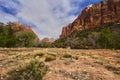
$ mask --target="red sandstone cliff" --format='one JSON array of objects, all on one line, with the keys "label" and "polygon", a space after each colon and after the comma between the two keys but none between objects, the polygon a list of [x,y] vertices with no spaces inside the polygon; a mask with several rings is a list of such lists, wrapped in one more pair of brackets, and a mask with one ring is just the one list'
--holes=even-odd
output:
[{"label": "red sandstone cliff", "polygon": [[60,36],[60,38],[64,38],[65,37],[75,30],[81,31],[87,29],[91,28],[104,24],[113,22],[117,22],[120,23],[120,0],[105,0],[107,1],[103,1],[99,3],[90,5],[85,8],[74,22],[64,27],[63,26],[62,32]]}]

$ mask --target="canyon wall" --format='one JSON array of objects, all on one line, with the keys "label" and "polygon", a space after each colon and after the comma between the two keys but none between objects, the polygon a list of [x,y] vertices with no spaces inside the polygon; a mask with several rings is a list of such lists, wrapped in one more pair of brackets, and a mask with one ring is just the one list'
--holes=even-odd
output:
[{"label": "canyon wall", "polygon": [[85,30],[91,28],[95,28],[93,27],[99,26],[103,24],[115,22],[120,23],[120,0],[104,0],[106,1],[101,1],[101,2],[96,4],[92,4],[86,7],[77,18],[77,19],[73,21],[74,22],[67,25],[68,26],[63,27],[62,32],[60,36],[60,38],[63,38],[67,36],[72,32],[76,30],[79,31]]}]

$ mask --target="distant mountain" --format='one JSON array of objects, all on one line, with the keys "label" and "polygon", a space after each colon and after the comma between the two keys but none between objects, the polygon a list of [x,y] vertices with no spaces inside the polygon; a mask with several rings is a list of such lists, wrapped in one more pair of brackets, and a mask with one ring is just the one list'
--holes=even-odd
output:
[{"label": "distant mountain", "polygon": [[86,7],[77,18],[74,22],[73,20],[73,23],[68,24],[67,26],[63,27],[62,32],[60,36],[60,38],[63,38],[67,36],[71,33],[76,30],[77,31],[82,31],[87,29],[96,27],[104,24],[113,22],[120,23],[120,0],[105,0],[101,2],[96,4],[92,4]]},{"label": "distant mountain", "polygon": [[53,38],[46,38],[48,37],[44,38],[40,41],[42,42],[47,43],[52,43],[56,40]]},{"label": "distant mountain", "polygon": [[63,47],[80,48],[113,48],[120,49],[120,0],[104,0],[99,3],[95,4],[92,4],[86,7],[77,18],[74,22],[67,25],[68,26],[63,27],[62,32],[59,39],[57,40],[56,40],[54,44],[59,47]]}]

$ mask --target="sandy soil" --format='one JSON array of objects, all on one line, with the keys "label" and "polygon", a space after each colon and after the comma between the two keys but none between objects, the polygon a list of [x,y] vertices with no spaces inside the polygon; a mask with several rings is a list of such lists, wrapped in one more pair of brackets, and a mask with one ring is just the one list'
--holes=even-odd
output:
[{"label": "sandy soil", "polygon": [[[48,68],[48,70],[46,74],[43,78],[43,80],[120,80],[120,50],[105,50],[101,49],[91,50],[82,49],[78,50],[67,49],[57,48],[8,48],[0,48],[0,80],[4,80],[8,72],[14,69],[17,69],[19,66],[24,65],[25,65],[34,59],[44,60],[43,58],[35,57],[33,56],[38,52],[42,52],[45,54],[56,55],[56,60],[48,62],[45,62],[45,63]],[[69,58],[67,58],[63,57],[63,54],[69,54],[73,56]],[[76,58],[77,56],[77,60]]]}]

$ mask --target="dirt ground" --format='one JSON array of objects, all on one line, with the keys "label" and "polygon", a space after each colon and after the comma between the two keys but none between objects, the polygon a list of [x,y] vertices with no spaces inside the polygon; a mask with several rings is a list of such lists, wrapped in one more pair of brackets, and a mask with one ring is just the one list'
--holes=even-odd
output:
[{"label": "dirt ground", "polygon": [[[30,61],[35,59],[43,61],[48,68],[47,72],[43,78],[43,80],[120,80],[120,50],[116,50],[98,49],[94,50],[90,49],[91,50],[83,49],[71,49],[53,48],[0,48],[0,80],[4,80],[8,72],[14,69],[17,69],[19,66],[28,64]],[[56,60],[50,61],[44,61],[44,56],[42,57],[34,56],[39,52],[41,52],[47,55],[54,55],[56,58]],[[69,57],[65,57],[62,55],[67,54],[72,55]]]}]

